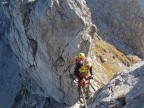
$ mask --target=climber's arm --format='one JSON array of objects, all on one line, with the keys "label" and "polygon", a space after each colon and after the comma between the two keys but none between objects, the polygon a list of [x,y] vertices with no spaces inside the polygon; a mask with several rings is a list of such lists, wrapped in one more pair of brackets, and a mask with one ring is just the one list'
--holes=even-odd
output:
[{"label": "climber's arm", "polygon": [[90,74],[93,75],[92,66],[91,66],[89,70]]}]

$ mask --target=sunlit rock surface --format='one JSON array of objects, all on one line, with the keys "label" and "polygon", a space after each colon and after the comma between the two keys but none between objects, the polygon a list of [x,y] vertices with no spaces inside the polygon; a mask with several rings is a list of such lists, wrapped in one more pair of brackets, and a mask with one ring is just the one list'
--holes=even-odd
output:
[{"label": "sunlit rock surface", "polygon": [[[68,0],[25,0],[27,1],[19,0],[21,1],[13,0],[7,1],[6,0],[1,3],[4,7],[4,11],[7,16],[8,21],[1,20],[2,24],[9,21],[10,24],[11,25],[5,28],[9,31],[2,30],[5,36],[1,36],[0,44],[2,44],[2,50],[1,54],[4,55],[2,58],[6,57],[5,61],[0,62],[8,62],[10,67],[6,68],[13,73],[8,73],[6,77],[10,76],[14,77],[15,88],[9,91],[14,90],[14,95],[9,98],[11,103],[1,107],[6,108],[10,107],[14,108],[18,107],[19,108],[24,107],[28,108],[32,107],[45,108],[57,108],[57,107],[61,108],[65,107],[76,108],[80,106],[80,103],[78,103],[79,97],[77,89],[77,83],[72,80],[68,75],[73,74],[74,67],[73,62],[74,57],[80,52],[84,52],[84,53],[92,58],[93,62],[93,68],[95,76],[94,75],[95,79],[92,83],[96,89],[98,89],[108,82],[109,79],[113,77],[116,73],[126,69],[136,63],[142,60],[136,56],[131,55],[133,51],[133,47],[131,47],[131,44],[127,43],[129,45],[120,44],[124,42],[118,35],[113,34],[111,35],[103,34],[103,30],[100,31],[101,24],[95,22],[98,20],[94,18],[96,13],[93,13],[94,5],[98,8],[97,5],[101,5],[101,2],[96,1],[74,0],[76,1]],[[109,33],[112,29],[115,33],[116,31],[110,27],[102,28]],[[0,69],[6,70],[3,65]],[[107,18],[108,21],[109,18],[102,16],[103,19]],[[19,78],[23,79],[22,80],[22,87],[21,82]],[[6,90],[3,88],[1,93]],[[96,2],[100,3],[95,5],[95,1]],[[6,80],[7,82],[7,77],[2,81]],[[103,15],[103,13],[98,13]],[[5,47],[8,45],[10,47]],[[4,85],[6,83],[1,83]],[[9,102],[7,100],[5,103]],[[0,77],[4,75],[2,74]]]},{"label": "sunlit rock surface", "polygon": [[121,73],[115,76],[108,84],[95,94],[91,101],[90,100],[89,107],[92,108],[96,108],[94,107],[103,108],[143,108],[144,106],[144,104],[142,100],[144,99],[144,86],[143,88],[144,79],[143,81],[144,75],[144,62],[142,62],[135,65],[127,70],[125,70]]},{"label": "sunlit rock surface", "polygon": [[98,35],[99,35],[104,39],[108,41],[116,46],[122,51],[123,51],[128,54],[130,53],[132,54],[136,54],[141,57],[143,58],[144,56],[144,32],[143,34],[144,29],[143,24],[144,26],[144,9],[143,11],[144,5],[143,0],[119,0],[121,1],[115,0],[86,0],[92,14],[92,19],[94,24],[97,26],[98,30]]}]

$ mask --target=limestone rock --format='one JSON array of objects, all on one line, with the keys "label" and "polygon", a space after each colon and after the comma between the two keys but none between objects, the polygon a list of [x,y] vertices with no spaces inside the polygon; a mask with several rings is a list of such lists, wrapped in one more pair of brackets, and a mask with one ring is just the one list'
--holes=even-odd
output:
[{"label": "limestone rock", "polygon": [[9,32],[9,27],[10,23],[3,11],[1,4],[0,5],[0,98],[0,108],[10,108],[12,105],[14,101],[15,97],[20,89],[21,85],[21,78],[19,76],[20,72],[22,72],[17,63],[16,58],[13,51],[12,50],[10,46],[7,38],[8,38],[7,36]]},{"label": "limestone rock", "polygon": [[84,52],[87,56],[92,44],[92,36],[95,32],[91,33],[91,28],[96,29],[96,28],[91,22],[90,12],[87,6],[85,1],[57,0],[47,0],[49,1],[40,0],[31,2],[27,1],[21,1],[17,2],[17,0],[11,0],[8,6],[5,7],[9,16],[11,20],[10,34],[9,38],[10,44],[18,59],[21,69],[26,71],[22,74],[25,84],[29,90],[34,91],[35,93],[45,97],[50,96],[54,98],[57,101],[61,103],[65,103],[68,105],[75,103],[78,99],[77,85],[67,76],[72,72],[72,66],[71,62],[76,54],[80,52]]},{"label": "limestone rock", "polygon": [[[84,52],[86,55],[91,57],[93,61],[94,78],[95,78],[93,85],[98,89],[104,85],[108,80],[110,78],[118,72],[129,67],[134,63],[141,61],[138,57],[134,58],[131,56],[127,56],[105,41],[97,35],[98,32],[101,37],[110,38],[106,41],[116,42],[119,43],[118,39],[122,38],[115,38],[111,40],[111,36],[107,36],[102,33],[104,32],[96,28],[96,26],[100,27],[102,25],[95,23],[95,26],[92,22],[98,21],[94,16],[93,10],[96,5],[88,5],[96,1],[74,0],[8,0],[3,0],[2,4],[5,10],[5,13],[10,22],[10,29],[4,38],[0,34],[0,42],[4,48],[0,47],[2,50],[2,55],[4,54],[6,56],[11,54],[12,60],[8,57],[6,60],[2,60],[2,64],[6,62],[11,61],[8,65],[13,64],[14,69],[8,68],[8,72],[17,71],[13,73],[16,74],[20,72],[19,76],[22,78],[22,85],[20,89],[20,85],[21,81],[16,80],[18,88],[15,92],[17,92],[19,88],[20,90],[15,97],[12,107],[34,107],[43,108],[47,107],[53,108],[57,107],[61,108],[66,107],[72,107],[74,108],[80,105],[78,102],[79,98],[78,91],[77,92],[78,87],[77,83],[72,80],[68,75],[73,74],[74,66],[72,62],[75,56],[80,52]],[[112,91],[125,87],[131,87],[137,83],[137,80],[131,80],[135,77],[129,77],[125,80],[119,78],[111,83],[113,84],[107,87],[110,89],[107,89],[101,93],[100,98],[107,97],[113,95],[117,95]],[[112,98],[103,99],[103,107],[105,106],[104,104],[109,105],[109,100]],[[115,29],[108,27],[106,27],[108,33]],[[114,99],[113,98],[111,102],[119,104],[120,102]],[[106,1],[102,0],[101,2],[97,0],[99,6],[100,4]],[[117,21],[109,23],[113,25],[117,24]],[[124,74],[121,78],[129,76],[129,74]],[[125,47],[121,44],[115,44],[121,47]],[[95,99],[90,99],[89,102],[92,103]],[[10,48],[8,51],[6,47],[7,44]],[[101,104],[100,102],[96,102],[99,107]],[[11,85],[9,82],[3,83],[4,84]],[[0,69],[6,70],[1,65]],[[129,89],[125,88],[126,93]],[[89,105],[95,106],[93,103]],[[140,73],[135,75],[139,76]],[[0,32],[1,34],[6,32]],[[132,51],[125,48],[128,51]],[[121,93],[120,91],[118,97]],[[6,49],[6,52],[3,51]],[[114,33],[118,31],[116,30]],[[17,64],[19,64],[19,68]]]},{"label": "limestone rock", "polygon": [[[94,101],[90,104],[91,108],[96,108],[93,106],[98,106],[98,108],[132,108],[143,108],[143,105],[142,100],[144,96],[143,93],[144,90],[143,85],[144,80],[143,79],[143,75],[137,75],[140,73],[144,73],[144,62],[141,62],[134,66],[130,69],[123,72],[118,75],[109,82],[101,91],[97,92],[94,96],[95,97]],[[113,85],[115,81],[116,82],[122,81],[123,83],[119,85]],[[103,92],[107,91],[111,92],[110,95],[105,95],[104,97]],[[100,104],[95,104],[98,103]],[[121,80],[122,79],[124,80]],[[129,83],[126,83],[127,82]]]},{"label": "limestone rock", "polygon": [[[136,54],[143,58],[144,56],[144,32],[143,34],[144,28],[143,26],[144,22],[144,12],[143,7],[144,9],[143,1],[141,0],[126,0],[128,1],[122,0],[119,1],[115,0],[86,0],[92,14],[92,17],[93,21],[97,27],[98,29],[98,35],[102,37],[104,39],[115,45],[121,50],[129,54],[131,51],[131,54]],[[126,47],[126,51],[125,49]]]}]

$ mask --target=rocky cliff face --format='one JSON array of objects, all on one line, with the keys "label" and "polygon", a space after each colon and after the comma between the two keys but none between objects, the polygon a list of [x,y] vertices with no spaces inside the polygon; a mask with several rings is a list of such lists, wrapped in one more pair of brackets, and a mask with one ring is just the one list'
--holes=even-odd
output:
[{"label": "rocky cliff face", "polygon": [[[142,57],[144,56],[144,35],[143,31],[144,31],[143,25],[144,23],[144,19],[143,4],[142,0],[126,0],[128,1],[123,0],[119,1],[115,0],[108,0],[110,1],[104,0],[87,0],[88,6],[90,8],[92,15],[93,22],[94,22],[98,29],[98,34],[106,40],[117,46],[120,50],[125,51],[125,53],[134,53]],[[127,47],[127,51],[122,47]]]},{"label": "rocky cliff face", "polygon": [[[4,8],[10,22],[10,30],[8,35],[7,33],[9,43],[12,50],[7,50],[12,52],[12,58],[16,56],[17,60],[16,62],[15,58],[13,61],[19,64],[21,70],[21,74],[19,74],[23,82],[21,88],[15,97],[15,101],[12,106],[13,108],[18,107],[31,107],[46,108],[65,107],[69,106],[74,108],[78,106],[73,106],[78,100],[77,83],[73,82],[73,80],[69,78],[69,74],[73,73],[74,66],[72,62],[74,57],[80,52],[84,52],[85,54],[89,56],[93,59],[93,63],[95,78],[99,81],[105,84],[112,76],[123,69],[125,69],[135,63],[140,61],[140,59],[131,55],[126,55],[119,51],[113,46],[104,41],[96,34],[99,33],[101,37],[107,35],[102,35],[103,31],[99,31],[100,30],[99,26],[96,22],[96,26],[92,24],[92,20],[94,16],[93,10],[88,8],[88,6],[93,8],[92,5],[87,5],[85,0],[45,0],[29,0],[23,1],[11,0],[2,2]],[[113,40],[120,39],[119,36],[115,39],[111,40],[112,36],[108,37],[109,42]],[[93,82],[95,86],[102,86],[97,82]],[[88,4],[95,2],[93,1],[89,1]],[[120,47],[124,45],[116,44]],[[98,25],[98,32],[96,27]],[[11,72],[10,68],[7,69]],[[92,18],[90,17],[92,12]],[[4,43],[4,40],[0,41]],[[13,54],[14,51],[15,56]],[[109,31],[109,29],[106,30]]]},{"label": "rocky cliff face", "polygon": [[0,6],[0,98],[0,107],[3,108],[10,108],[12,104],[13,104],[15,100],[15,96],[16,96],[18,91],[20,90],[21,86],[21,80],[19,76],[21,69],[20,69],[16,60],[16,56],[15,58],[14,53],[12,50],[10,46],[7,38],[9,31],[9,25],[10,25],[9,21],[3,12],[3,9],[1,5]]},{"label": "rocky cliff face", "polygon": [[98,107],[99,108],[143,108],[144,106],[143,100],[144,98],[144,89],[143,85],[144,79],[143,81],[144,73],[144,62],[140,62],[142,63],[137,64],[134,66],[130,68],[115,76],[105,87],[95,94],[94,98],[89,102],[92,102],[88,104],[90,104],[89,107],[92,108]]},{"label": "rocky cliff face", "polygon": [[66,0],[40,1],[42,0],[36,1],[28,1],[26,2],[22,1],[18,2],[14,0],[12,0],[5,6],[8,15],[11,20],[11,23],[9,40],[12,48],[18,58],[19,64],[21,68],[25,71],[22,75],[26,84],[28,85],[29,89],[33,91],[37,94],[47,97],[51,96],[59,102],[62,103],[71,104],[75,102],[78,97],[75,84],[71,82],[71,80],[68,76],[71,72],[72,66],[71,62],[75,55],[79,52],[84,52],[87,56],[91,46],[92,37],[95,33],[90,29],[96,30],[95,26],[91,24],[90,12],[87,7],[85,1],[76,1],[78,2]]}]

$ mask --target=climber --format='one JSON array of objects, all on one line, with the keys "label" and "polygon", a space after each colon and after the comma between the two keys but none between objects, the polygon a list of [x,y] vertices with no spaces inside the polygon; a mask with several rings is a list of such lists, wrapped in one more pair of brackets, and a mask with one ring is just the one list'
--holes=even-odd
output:
[{"label": "climber", "polygon": [[92,62],[91,58],[87,57],[84,61],[83,64],[79,70],[80,74],[80,80],[85,82],[88,77],[88,72],[90,72],[90,78],[93,79],[92,65],[91,62]]},{"label": "climber", "polygon": [[83,63],[86,58],[84,53],[78,53],[80,54],[76,57],[75,58],[74,63],[75,65],[74,74],[77,78],[78,80],[81,76],[79,70],[83,65]]},{"label": "climber", "polygon": [[[93,79],[92,65],[91,62],[92,64],[92,60],[88,57],[84,60],[83,65],[79,70],[80,74],[79,86],[83,88],[84,88],[86,94],[86,98],[90,98],[89,97],[91,94],[89,87],[90,81],[89,83],[90,79],[89,81],[88,78]],[[88,75],[90,72],[90,76]]]}]

